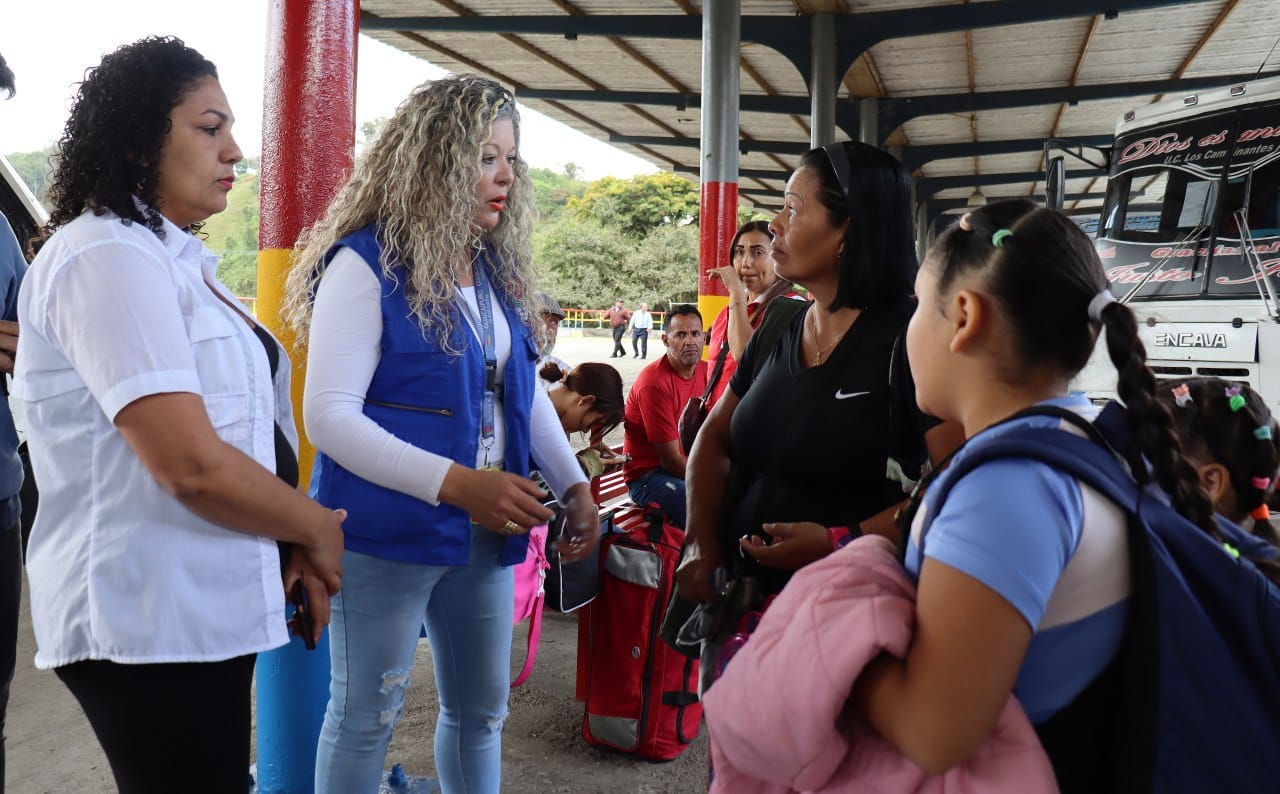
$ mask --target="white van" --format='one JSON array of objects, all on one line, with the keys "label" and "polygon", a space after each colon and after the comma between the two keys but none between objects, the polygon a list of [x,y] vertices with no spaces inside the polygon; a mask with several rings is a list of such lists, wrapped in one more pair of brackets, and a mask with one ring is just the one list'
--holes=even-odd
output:
[{"label": "white van", "polygon": [[[1280,77],[1240,84],[1166,101],[1126,113],[1118,125],[1110,165],[1108,191],[1095,241],[1115,296],[1134,309],[1152,369],[1162,378],[1209,376],[1247,383],[1262,395],[1274,413],[1280,411],[1280,229]],[[1114,396],[1116,376],[1101,342],[1087,366],[1072,387],[1097,400]]]}]

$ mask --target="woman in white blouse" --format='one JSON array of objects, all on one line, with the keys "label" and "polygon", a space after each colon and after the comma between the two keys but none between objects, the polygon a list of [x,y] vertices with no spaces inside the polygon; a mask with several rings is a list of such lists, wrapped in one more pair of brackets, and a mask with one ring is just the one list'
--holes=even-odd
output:
[{"label": "woman in white blouse", "polygon": [[331,692],[318,749],[316,791],[343,794],[377,792],[392,728],[400,716],[423,622],[433,651],[440,706],[435,738],[435,765],[445,792],[498,792],[501,778],[501,734],[509,687],[514,565],[526,557],[528,530],[551,516],[529,474],[531,458],[566,507],[569,521],[561,552],[566,561],[582,558],[599,539],[595,505],[548,397],[533,385],[540,327],[530,257],[530,227],[534,209],[526,165],[518,156],[519,117],[513,96],[496,82],[465,74],[423,84],[408,97],[361,160],[322,220],[306,234],[286,289],[286,316],[308,346],[308,374],[303,403],[306,430],[318,451],[311,493],[323,504],[346,509],[343,592],[333,601]]},{"label": "woman in white blouse", "polygon": [[[296,435],[289,405],[289,362],[271,335],[257,326],[215,276],[217,260],[192,234],[206,218],[224,209],[241,153],[231,134],[233,116],[212,64],[176,39],[148,38],[110,53],[81,83],[60,146],[50,193],[53,211],[19,298],[20,334],[14,395],[23,402],[32,461],[41,496],[27,557],[38,668],[53,668],[81,703],[108,757],[121,792],[185,791],[243,791],[249,762],[250,686],[255,654],[286,643],[285,592],[301,577],[311,601],[316,637],[328,620],[328,597],[340,587],[341,513],[323,508],[297,491]],[[283,581],[277,540],[292,544],[294,551]]]}]

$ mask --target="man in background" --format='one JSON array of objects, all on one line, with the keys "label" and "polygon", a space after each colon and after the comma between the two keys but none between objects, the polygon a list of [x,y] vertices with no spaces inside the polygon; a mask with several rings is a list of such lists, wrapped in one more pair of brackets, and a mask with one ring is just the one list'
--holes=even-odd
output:
[{"label": "man in background", "polygon": [[624,476],[631,499],[639,505],[658,502],[671,524],[684,528],[686,515],[685,471],[687,459],[681,448],[678,428],[679,418],[690,398],[703,396],[708,378],[707,362],[702,359],[704,336],[702,317],[693,305],[678,305],[667,314],[662,340],[667,349],[665,355],[640,371],[626,401],[624,424],[624,450],[629,459],[624,465]]},{"label": "man in background", "polygon": [[538,297],[540,302],[539,315],[544,325],[547,338],[539,350],[539,357],[536,362],[535,366],[539,376],[536,380],[537,385],[545,390],[560,379],[553,380],[541,375],[545,367],[550,364],[555,365],[566,376],[572,368],[568,363],[553,354],[558,335],[559,324],[565,318],[566,314],[557,301],[545,292],[539,292]]},{"label": "man in background", "polygon": [[615,302],[614,306],[602,312],[602,316],[609,320],[614,343],[614,350],[610,357],[625,357],[625,349],[622,340],[631,318],[631,312],[625,309],[622,299],[618,298]]},{"label": "man in background", "polygon": [[641,303],[639,309],[632,317],[630,324],[632,331],[632,340],[634,357],[647,360],[647,341],[649,333],[653,325],[653,319],[646,303]]}]

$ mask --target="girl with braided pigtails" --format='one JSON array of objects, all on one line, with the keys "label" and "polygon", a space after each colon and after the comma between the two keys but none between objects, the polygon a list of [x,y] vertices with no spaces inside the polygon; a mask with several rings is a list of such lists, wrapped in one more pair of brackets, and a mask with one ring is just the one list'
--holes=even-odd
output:
[{"label": "girl with braided pigtails", "polygon": [[[918,584],[915,635],[903,659],[881,656],[862,670],[848,707],[927,772],[942,772],[970,758],[990,734],[1011,693],[1038,729],[1075,700],[1107,667],[1121,646],[1131,588],[1126,514],[1104,496],[1064,472],[1033,460],[1005,458],[987,461],[955,481],[936,515],[930,514],[928,490],[906,540],[905,565]],[[941,235],[928,253],[915,281],[919,304],[907,331],[906,344],[921,411],[962,425],[970,443],[952,458],[956,469],[968,451],[1015,429],[1056,428],[1080,434],[1063,410],[1092,422],[1101,410],[1067,386],[1085,364],[1103,330],[1132,440],[1124,456],[1136,479],[1156,481],[1179,513],[1217,539],[1213,505],[1200,485],[1199,473],[1183,454],[1168,407],[1162,402],[1130,309],[1113,298],[1092,241],[1066,216],[1023,199],[996,203],[971,212]],[[926,513],[932,516],[923,553],[921,531]]]},{"label": "girl with braided pigtails", "polygon": [[1247,386],[1215,378],[1198,378],[1162,383],[1157,395],[1170,411],[1186,456],[1198,471],[1202,487],[1211,498],[1215,511],[1273,544],[1280,545],[1280,538],[1271,522],[1266,500],[1273,490],[1280,467],[1280,429],[1260,395]]}]

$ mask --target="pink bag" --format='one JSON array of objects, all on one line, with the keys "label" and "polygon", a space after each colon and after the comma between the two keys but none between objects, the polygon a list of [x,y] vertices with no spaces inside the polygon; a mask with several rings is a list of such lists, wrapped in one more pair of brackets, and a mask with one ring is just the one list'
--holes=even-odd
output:
[{"label": "pink bag", "polygon": [[530,619],[526,657],[523,668],[511,685],[512,689],[524,683],[531,673],[535,662],[540,633],[545,592],[544,585],[547,571],[550,566],[545,550],[548,528],[545,524],[530,529],[527,559],[515,566],[514,576],[515,580],[514,616],[513,625],[517,625],[526,619]]}]

